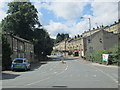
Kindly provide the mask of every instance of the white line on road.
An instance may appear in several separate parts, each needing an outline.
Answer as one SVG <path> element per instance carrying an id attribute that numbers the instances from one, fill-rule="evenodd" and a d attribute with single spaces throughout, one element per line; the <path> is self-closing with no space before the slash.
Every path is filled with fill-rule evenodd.
<path id="1" fill-rule="evenodd" d="M 101 72 L 110 78 L 116 83 L 118 84 L 118 80 L 115 79 L 115 78 L 101 70 L 93 66 L 93 68 L 94 68 Z"/>
<path id="2" fill-rule="evenodd" d="M 93 75 L 93 77 L 97 77 L 97 75 Z"/>
<path id="3" fill-rule="evenodd" d="M 36 82 L 34 82 L 23 86 L 30 86 L 30 85 L 38 83 L 45 80 L 50 79 L 50 77 L 43 79 Z"/>
<path id="4" fill-rule="evenodd" d="M 42 79 L 38 81 L 24 85 L 25 86 L 29 86 L 40 82 L 43 81 L 50 79 L 52 77 L 47 77 L 49 78 Z M 64 73 L 68 68 L 68 64 L 65 69 L 66 70 L 64 70 L 61 72 L 60 73 L 54 72 L 54 74 L 58 75 Z"/>
<path id="5" fill-rule="evenodd" d="M 116 83 L 118 84 L 118 80 L 117 80 L 113 77 L 110 75 L 99 69 L 94 66 L 91 66 L 96 69 L 97 69 L 96 72 L 97 70 L 101 72 L 110 78 Z M 88 65 L 89 67 L 89 64 Z"/>
<path id="6" fill-rule="evenodd" d="M 57 72 L 54 72 L 55 75 Z"/>

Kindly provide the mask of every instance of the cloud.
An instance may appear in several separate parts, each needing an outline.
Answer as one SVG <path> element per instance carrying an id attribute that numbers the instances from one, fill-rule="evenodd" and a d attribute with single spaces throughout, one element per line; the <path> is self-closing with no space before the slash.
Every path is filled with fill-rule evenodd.
<path id="1" fill-rule="evenodd" d="M 93 14 L 94 15 L 91 19 L 93 26 L 94 28 L 96 22 L 98 25 L 103 25 L 101 24 L 105 25 L 109 25 L 113 23 L 115 23 L 113 22 L 118 20 L 118 3 L 116 2 L 93 2 L 95 3 L 91 3 Z"/>
<path id="2" fill-rule="evenodd" d="M 59 22 L 54 22 L 51 20 L 49 24 L 50 25 L 45 25 L 44 27 L 47 31 L 48 29 L 48 31 L 52 38 L 55 38 L 58 32 L 61 33 L 67 32 L 66 29 L 67 31 L 67 26 Z"/>
<path id="3" fill-rule="evenodd" d="M 85 30 L 89 28 L 87 23 L 88 22 L 84 21 L 78 23 L 72 22 L 67 22 L 63 24 L 59 22 L 50 21 L 49 25 L 45 25 L 44 27 L 47 31 L 48 30 L 49 33 L 52 38 L 55 38 L 58 33 L 69 33 L 71 37 L 74 37 L 75 35 L 83 33 L 84 31 Z"/>
<path id="4" fill-rule="evenodd" d="M 119 2 L 119 0 L 94 0 L 94 2 Z"/>
<path id="5" fill-rule="evenodd" d="M 53 11 L 56 17 L 61 17 L 65 19 L 72 20 L 70 19 L 74 19 L 79 16 L 82 15 L 83 8 L 86 4 L 87 3 L 83 3 L 69 2 L 54 2 L 49 5 L 45 7 L 47 8 L 47 9 L 52 11 L 52 13 Z"/>
<path id="6" fill-rule="evenodd" d="M 39 20 L 41 24 L 44 24 L 43 26 L 49 33 L 51 37 L 55 38 L 58 32 L 59 33 L 69 33 L 71 37 L 73 37 L 78 34 L 81 34 L 85 31 L 89 29 L 89 26 L 88 19 L 78 20 L 77 18 L 82 16 L 84 11 L 83 11 L 85 6 L 89 3 L 88 2 L 90 3 L 91 7 L 92 7 L 91 10 L 93 13 L 93 15 L 89 14 L 90 15 L 86 14 L 83 16 L 87 18 L 90 17 L 91 19 L 91 24 L 93 29 L 94 26 L 94 28 L 98 25 L 109 25 L 114 23 L 114 21 L 117 21 L 118 17 L 118 5 L 117 0 L 113 0 L 107 1 L 109 0 L 104 0 L 103 2 L 99 0 L 90 0 L 84 1 L 82 2 L 77 0 L 77 2 L 69 0 L 63 0 L 58 2 L 58 0 L 56 1 L 50 2 L 50 0 L 45 0 L 44 3 L 42 3 L 38 0 L 33 0 L 35 1 L 30 0 L 35 3 L 34 4 L 38 11 Z M 46 22 L 50 24 L 46 25 L 44 23 L 44 20 L 42 12 L 40 11 L 42 8 L 46 9 L 54 13 L 54 17 L 56 17 L 56 19 L 61 18 L 68 20 L 64 22 L 65 23 L 61 22 L 57 21 L 57 22 L 54 20 L 48 20 L 51 22 Z M 0 2 L 0 7 L 1 5 L 0 12 L 0 20 L 3 19 L 6 14 L 5 10 L 2 8 L 6 7 L 6 4 Z M 90 2 L 88 1 L 92 1 Z"/>
<path id="7" fill-rule="evenodd" d="M 84 31 L 88 31 L 89 27 L 89 23 L 87 18 L 89 17 L 91 21 L 91 24 L 92 28 L 96 28 L 97 24 L 99 26 L 103 25 L 102 24 L 106 26 L 107 25 L 113 24 L 115 20 L 116 22 L 118 18 L 118 7 L 117 2 L 92 2 L 91 5 L 92 8 L 90 9 L 93 11 L 93 15 L 86 15 L 82 16 L 85 17 L 83 20 L 76 23 L 76 21 L 77 20 L 73 19 L 80 16 L 80 13 L 78 16 L 78 12 L 77 8 L 73 13 L 73 9 L 70 7 L 74 7 L 75 10 L 76 6 L 78 9 L 78 6 L 76 5 L 81 5 L 81 2 L 80 4 L 71 4 L 73 5 L 66 3 L 62 4 L 62 3 L 54 5 L 49 8 L 49 10 L 52 10 L 55 14 L 56 16 L 61 17 L 68 19 L 68 21 L 63 24 L 62 22 L 58 22 L 52 21 L 48 24 L 50 25 L 45 25 L 45 27 L 48 31 L 49 33 L 50 31 L 51 36 L 55 38 L 55 37 L 57 34 L 58 33 L 68 33 L 73 37 L 78 34 L 82 34 Z M 82 9 L 83 9 L 85 5 L 82 5 L 80 9 L 81 10 L 80 12 L 82 13 Z"/>
<path id="8" fill-rule="evenodd" d="M 7 13 L 7 7 L 8 9 L 7 4 L 8 3 L 0 1 L 0 21 L 1 23 L 2 19 L 5 19 L 3 18 L 7 16 L 6 11 Z"/>

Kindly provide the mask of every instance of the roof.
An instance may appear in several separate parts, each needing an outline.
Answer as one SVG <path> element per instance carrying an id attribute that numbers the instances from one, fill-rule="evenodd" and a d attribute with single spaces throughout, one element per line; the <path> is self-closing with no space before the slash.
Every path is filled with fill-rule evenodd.
<path id="1" fill-rule="evenodd" d="M 20 41 L 25 42 L 32 44 L 31 42 L 27 40 L 20 37 L 14 35 L 10 33 L 5 34 L 8 35 Z"/>

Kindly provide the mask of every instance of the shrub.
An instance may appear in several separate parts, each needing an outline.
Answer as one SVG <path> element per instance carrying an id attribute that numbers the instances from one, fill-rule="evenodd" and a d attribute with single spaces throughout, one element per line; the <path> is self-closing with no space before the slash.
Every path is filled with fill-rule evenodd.
<path id="1" fill-rule="evenodd" d="M 113 64 L 118 64 L 119 60 L 120 52 L 120 45 L 118 45 L 114 46 L 115 47 L 108 49 L 110 50 L 101 50 L 95 51 L 94 49 L 91 53 L 89 52 L 86 53 L 86 59 L 93 62 L 102 63 L 102 54 L 109 54 L 111 57 L 111 61 L 112 59 Z"/>
<path id="2" fill-rule="evenodd" d="M 12 51 L 11 50 L 10 45 L 7 41 L 5 37 L 2 35 L 2 68 L 4 69 L 8 69 L 10 67 L 11 63 L 11 57 L 10 56 L 12 55 Z"/>

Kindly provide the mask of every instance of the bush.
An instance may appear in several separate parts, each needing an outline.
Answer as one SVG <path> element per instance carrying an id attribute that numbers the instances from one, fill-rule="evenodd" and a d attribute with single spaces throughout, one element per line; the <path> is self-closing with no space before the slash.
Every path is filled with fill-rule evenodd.
<path id="1" fill-rule="evenodd" d="M 2 35 L 2 69 L 4 70 L 5 69 L 9 69 L 9 68 L 11 64 L 11 57 L 10 57 L 12 54 L 11 47 L 10 49 L 10 44 L 8 43 L 6 38 Z"/>
<path id="2" fill-rule="evenodd" d="M 92 53 L 88 52 L 86 54 L 86 59 L 93 62 L 102 63 L 102 54 L 108 53 L 108 51 L 104 50 L 99 50 L 97 51 L 93 50 Z"/>
<path id="3" fill-rule="evenodd" d="M 120 45 L 117 45 L 112 48 L 108 50 L 99 50 L 97 51 L 93 50 L 92 53 L 88 52 L 86 54 L 86 59 L 93 62 L 102 63 L 102 54 L 109 54 L 111 57 L 111 61 L 112 59 L 113 64 L 118 64 L 119 60 L 120 50 Z M 118 48 L 118 46 L 119 46 L 119 47 Z"/>
<path id="4" fill-rule="evenodd" d="M 113 47 L 114 48 L 109 49 L 109 54 L 111 55 L 113 64 L 118 64 L 119 60 L 120 50 L 120 45 L 117 45 Z"/>

